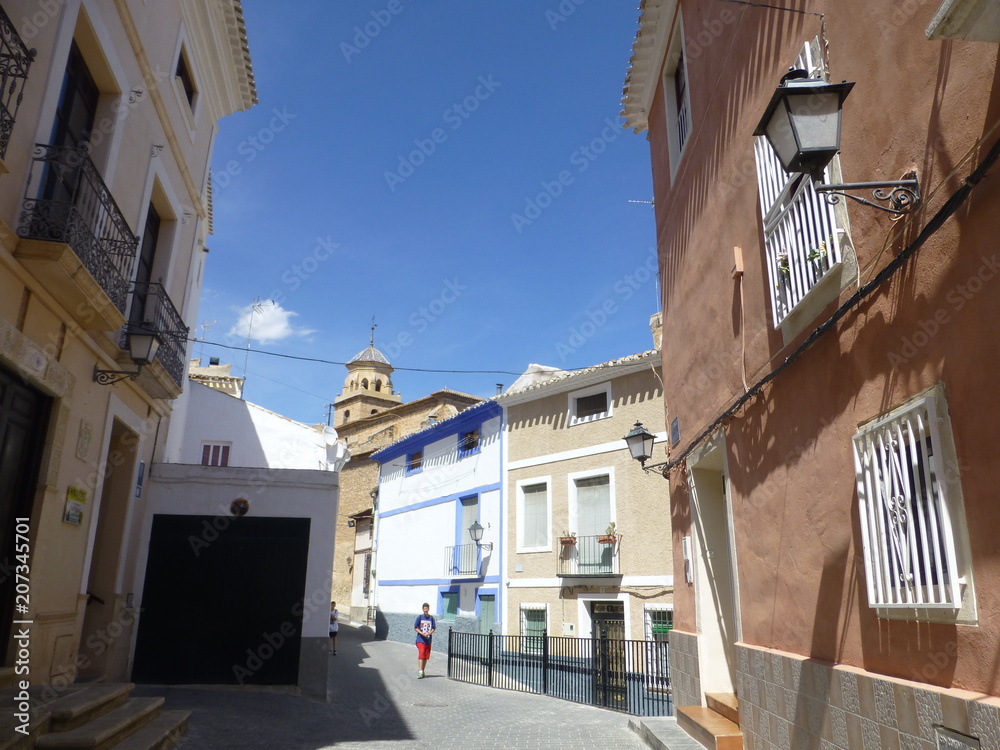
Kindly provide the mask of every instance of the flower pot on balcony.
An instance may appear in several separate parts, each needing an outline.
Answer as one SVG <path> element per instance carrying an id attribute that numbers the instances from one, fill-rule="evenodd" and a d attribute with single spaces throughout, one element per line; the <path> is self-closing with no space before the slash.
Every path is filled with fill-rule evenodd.
<path id="1" fill-rule="evenodd" d="M 564 546 L 572 546 L 576 544 L 576 537 L 572 536 L 564 536 L 560 538 L 560 543 Z"/>
<path id="2" fill-rule="evenodd" d="M 617 542 L 617 538 L 615 534 L 606 534 L 604 535 L 600 535 L 598 538 L 599 543 L 607 545 L 613 545 Z"/>

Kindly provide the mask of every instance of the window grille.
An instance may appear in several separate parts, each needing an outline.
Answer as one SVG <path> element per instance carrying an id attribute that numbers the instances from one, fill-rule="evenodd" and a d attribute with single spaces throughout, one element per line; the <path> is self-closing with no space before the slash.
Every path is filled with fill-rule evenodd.
<path id="1" fill-rule="evenodd" d="M 842 260 L 841 237 L 844 230 L 839 225 L 834 207 L 814 189 L 811 177 L 803 174 L 790 175 L 784 171 L 780 161 L 765 137 L 758 136 L 754 145 L 760 202 L 764 232 L 766 263 L 770 285 L 774 326 L 778 326 L 819 282 Z M 825 78 L 821 63 L 814 55 L 812 45 L 807 43 L 795 63 L 796 67 Z M 829 173 L 824 172 L 823 182 L 829 182 Z"/>
<path id="2" fill-rule="evenodd" d="M 960 609 L 962 579 L 957 560 L 955 533 L 954 498 L 949 498 L 942 453 L 942 419 L 933 395 L 928 395 L 866 427 L 854 437 L 854 451 L 866 580 L 870 607 Z"/>
<path id="3" fill-rule="evenodd" d="M 230 446 L 226 445 L 210 444 L 204 444 L 203 448 L 201 462 L 202 465 L 227 467 L 229 464 Z"/>
<path id="4" fill-rule="evenodd" d="M 546 609 L 542 606 L 536 606 L 522 605 L 521 611 L 520 633 L 522 637 L 522 651 L 528 653 L 542 653 L 542 640 L 546 632 Z"/>

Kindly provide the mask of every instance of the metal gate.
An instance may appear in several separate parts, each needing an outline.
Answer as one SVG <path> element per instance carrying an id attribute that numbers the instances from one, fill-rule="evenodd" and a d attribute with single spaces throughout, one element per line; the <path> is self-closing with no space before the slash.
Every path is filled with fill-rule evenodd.
<path id="1" fill-rule="evenodd" d="M 163 684 L 297 684 L 310 520 L 302 518 L 221 517 L 155 515 L 152 528 L 133 673 L 133 680 Z"/>

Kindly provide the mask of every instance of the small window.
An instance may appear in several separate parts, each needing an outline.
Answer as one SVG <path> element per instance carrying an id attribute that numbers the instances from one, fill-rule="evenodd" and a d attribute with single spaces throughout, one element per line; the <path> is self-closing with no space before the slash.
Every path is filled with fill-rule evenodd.
<path id="1" fill-rule="evenodd" d="M 373 415 L 377 413 L 377 409 L 371 409 L 370 414 Z"/>
<path id="2" fill-rule="evenodd" d="M 548 483 L 544 481 L 525 484 L 519 486 L 518 528 L 519 536 L 518 551 L 550 551 L 549 528 L 549 508 Z"/>
<path id="3" fill-rule="evenodd" d="M 417 451 L 407 455 L 405 473 L 409 474 L 417 472 L 422 469 L 422 465 L 423 455 L 422 451 Z"/>
<path id="4" fill-rule="evenodd" d="M 480 451 L 481 437 L 479 428 L 466 432 L 459 435 L 459 456 L 464 457 Z"/>
<path id="5" fill-rule="evenodd" d="M 362 389 L 367 390 L 369 387 L 369 382 L 366 378 L 361 381 L 361 385 Z"/>
<path id="6" fill-rule="evenodd" d="M 679 24 L 670 44 L 664 69 L 663 88 L 666 111 L 669 163 L 672 179 L 678 168 L 680 160 L 692 130 L 692 118 L 683 31 Z"/>
<path id="7" fill-rule="evenodd" d="M 380 380 L 376 380 L 374 390 L 377 392 L 381 392 L 382 388 L 382 381 Z"/>
<path id="8" fill-rule="evenodd" d="M 210 444 L 204 444 L 202 454 L 201 465 L 210 466 L 219 466 L 224 467 L 229 465 L 230 445 Z"/>
<path id="9" fill-rule="evenodd" d="M 853 438 L 863 551 L 869 606 L 879 608 L 879 616 L 891 617 L 920 618 L 920 612 L 949 611 L 966 620 L 974 607 L 965 523 L 958 472 L 947 469 L 957 465 L 942 389 L 938 388 L 863 426 Z"/>
<path id="10" fill-rule="evenodd" d="M 345 422 L 346 421 L 350 418 L 350 410 L 345 410 L 343 418 Z"/>
<path id="11" fill-rule="evenodd" d="M 186 57 L 185 51 L 182 49 L 178 57 L 177 66 L 175 73 L 176 77 L 180 83 L 190 108 L 194 111 L 195 99 L 198 93 L 194 83 Z"/>
<path id="12" fill-rule="evenodd" d="M 570 417 L 569 424 L 573 425 L 597 420 L 612 416 L 611 393 L 610 383 L 570 393 Z"/>

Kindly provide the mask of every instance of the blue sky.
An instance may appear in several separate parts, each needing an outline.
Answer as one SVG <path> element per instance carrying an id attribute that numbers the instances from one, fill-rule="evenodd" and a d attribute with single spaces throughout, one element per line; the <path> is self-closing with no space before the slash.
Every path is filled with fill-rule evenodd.
<path id="1" fill-rule="evenodd" d="M 600 0 L 435 1 L 381 0 L 270 2 L 254 0 L 243 4 L 260 101 L 255 108 L 223 119 L 213 155 L 215 232 L 212 236 L 196 336 L 240 348 L 246 347 L 248 310 L 255 300 L 262 303 L 253 317 L 251 348 L 286 355 L 345 362 L 368 345 L 372 315 L 376 318 L 375 343 L 397 369 L 393 384 L 407 401 L 445 387 L 487 397 L 517 375 L 414 371 L 500 370 L 520 374 L 531 362 L 576 369 L 652 348 L 647 319 L 658 309 L 653 212 L 647 202 L 652 194 L 647 140 L 621 127 L 620 99 L 638 16 L 635 3 Z M 316 423 L 343 386 L 345 367 L 250 353 L 245 398 L 301 422 Z M 192 356 L 218 356 L 242 376 L 245 353 L 198 342 Z"/>

